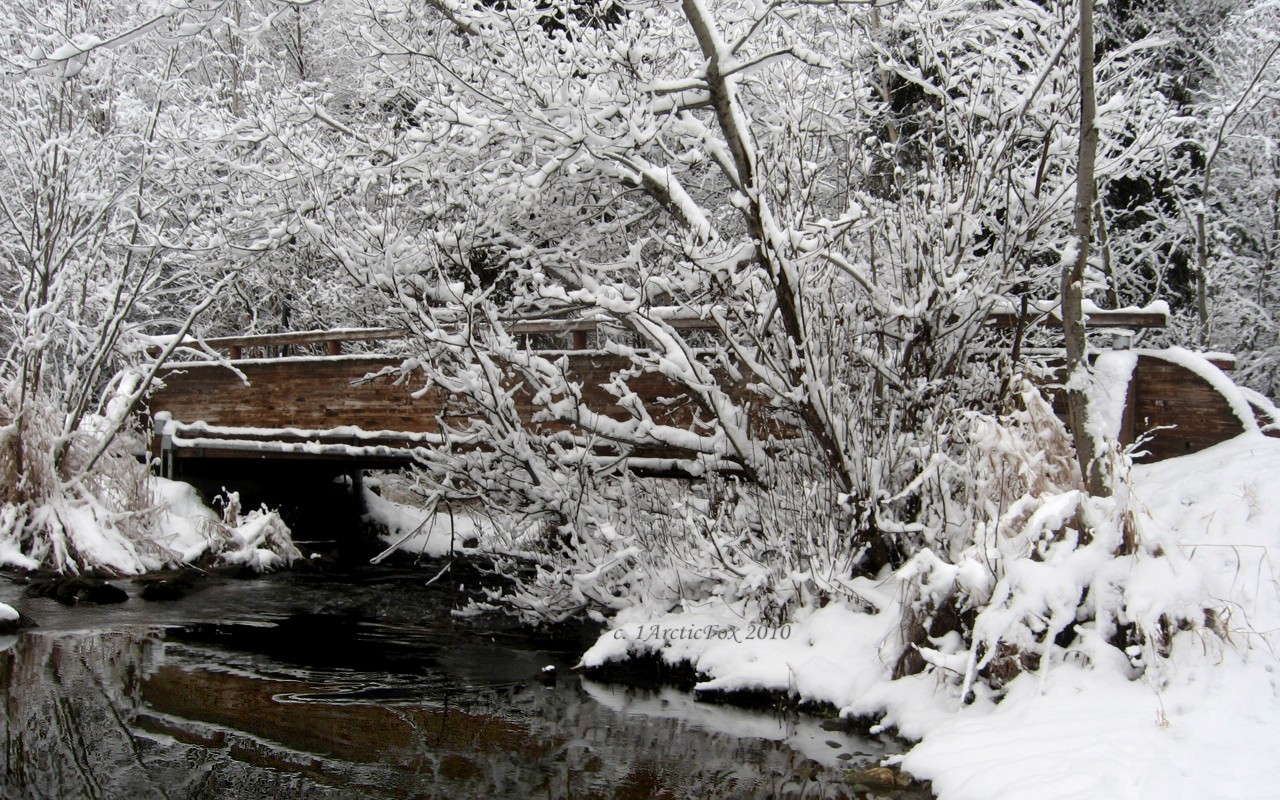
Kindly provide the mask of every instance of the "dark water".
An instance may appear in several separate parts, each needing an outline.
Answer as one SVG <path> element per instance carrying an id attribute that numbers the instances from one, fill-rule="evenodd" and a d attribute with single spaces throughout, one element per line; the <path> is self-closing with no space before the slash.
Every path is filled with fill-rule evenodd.
<path id="1" fill-rule="evenodd" d="M 152 603 L 135 596 L 120 606 L 63 608 L 50 600 L 22 597 L 22 587 L 0 580 L 0 600 L 16 606 L 42 626 L 16 637 L 0 637 L 0 681 L 5 693 L 0 798 L 620 798 L 857 797 L 842 780 L 847 770 L 884 758 L 886 744 L 824 729 L 815 718 L 752 712 L 694 702 L 689 694 L 669 689 L 652 691 L 590 681 L 568 671 L 594 634 L 589 630 L 536 633 L 499 621 L 458 621 L 449 614 L 458 586 L 424 586 L 428 573 L 390 569 L 339 575 L 282 574 L 252 581 L 210 580 L 204 589 L 178 602 Z M 547 664 L 559 668 L 550 684 L 537 679 Z"/>

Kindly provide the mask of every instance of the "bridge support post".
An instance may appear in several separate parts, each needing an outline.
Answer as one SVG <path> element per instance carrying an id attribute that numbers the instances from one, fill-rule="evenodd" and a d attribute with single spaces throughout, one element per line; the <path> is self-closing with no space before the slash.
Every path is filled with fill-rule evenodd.
<path id="1" fill-rule="evenodd" d="M 156 414 L 153 421 L 153 443 L 158 437 L 158 444 L 152 444 L 160 460 L 160 472 L 162 477 L 171 480 L 175 480 L 175 473 L 173 435 L 169 425 L 172 416 L 167 412 L 161 411 Z"/>

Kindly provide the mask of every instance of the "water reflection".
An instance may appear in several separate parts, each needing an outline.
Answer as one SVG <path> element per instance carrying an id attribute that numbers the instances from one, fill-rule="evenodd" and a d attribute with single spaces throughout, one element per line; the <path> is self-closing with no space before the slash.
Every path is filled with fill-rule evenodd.
<path id="1" fill-rule="evenodd" d="M 822 730 L 815 720 L 778 718 L 694 702 L 681 691 L 650 692 L 584 681 L 562 669 L 554 687 L 530 679 L 537 664 L 564 660 L 568 654 L 492 641 L 500 636 L 444 634 L 445 623 L 414 625 L 307 613 L 275 618 L 97 630 L 39 630 L 0 641 L 0 684 L 5 694 L 0 796 L 11 798 L 345 798 L 457 798 L 844 797 L 850 790 L 840 782 L 844 769 L 883 755 L 881 744 Z"/>

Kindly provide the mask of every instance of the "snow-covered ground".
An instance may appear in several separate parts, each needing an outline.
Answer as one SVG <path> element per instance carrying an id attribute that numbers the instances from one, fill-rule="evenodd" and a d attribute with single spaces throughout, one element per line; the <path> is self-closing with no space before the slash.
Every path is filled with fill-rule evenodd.
<path id="1" fill-rule="evenodd" d="M 691 661 L 706 677 L 700 688 L 784 690 L 804 699 L 832 703 L 848 714 L 872 715 L 919 743 L 899 760 L 903 770 L 931 782 L 941 800 L 1045 798 L 1280 798 L 1280 623 L 1280 441 L 1251 432 L 1201 453 L 1133 469 L 1134 513 L 1142 544 L 1169 566 L 1147 592 L 1212 607 L 1227 624 L 1225 640 L 1203 627 L 1175 633 L 1169 657 L 1140 671 L 1123 652 L 1103 642 L 1088 643 L 1014 679 L 998 703 L 981 694 L 970 705 L 962 703 L 954 684 L 933 671 L 893 681 L 881 647 L 897 635 L 897 613 L 865 614 L 834 603 L 781 628 L 754 627 L 727 606 L 712 602 L 654 618 L 624 611 L 582 661 L 591 666 L 638 651 L 656 652 L 671 661 Z M 861 582 L 856 588 L 869 607 L 892 611 L 899 596 L 895 580 Z"/>

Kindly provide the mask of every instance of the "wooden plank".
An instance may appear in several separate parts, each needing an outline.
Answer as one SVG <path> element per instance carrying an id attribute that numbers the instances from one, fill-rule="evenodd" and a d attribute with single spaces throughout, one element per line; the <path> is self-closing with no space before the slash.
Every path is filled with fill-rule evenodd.
<path id="1" fill-rule="evenodd" d="M 152 454 L 174 458 L 343 458 L 341 447 L 328 451 L 326 445 L 411 447 L 421 443 L 421 437 L 441 435 L 445 428 L 465 429 L 476 415 L 464 402 L 435 386 L 423 392 L 428 376 L 420 370 L 403 377 L 397 371 L 403 360 L 384 356 L 345 356 L 334 358 L 259 359 L 237 362 L 234 369 L 219 363 L 197 362 L 170 365 L 160 376 L 162 384 L 149 398 L 149 414 L 167 413 L 177 424 L 166 448 L 157 439 Z M 594 351 L 566 353 L 568 380 L 579 387 L 580 401 L 595 412 L 623 422 L 633 417 L 605 387 L 623 372 L 632 391 L 644 399 L 651 418 L 657 424 L 692 430 L 710 425 L 701 408 L 679 385 L 660 373 L 630 374 L 635 367 L 626 357 Z M 519 415 L 526 421 L 545 408 L 521 382 L 513 368 L 507 377 Z M 657 444 L 636 449 L 632 455 L 657 460 L 690 459 L 695 453 Z M 571 420 L 537 422 L 536 427 L 543 434 L 577 429 Z M 782 428 L 764 415 L 753 415 L 753 426 L 762 438 Z M 364 433 L 352 437 L 337 429 L 356 427 Z M 373 460 L 387 455 L 370 451 L 366 457 Z"/>
<path id="2" fill-rule="evenodd" d="M 235 368 L 248 379 L 248 385 L 233 369 L 207 362 L 173 365 L 160 374 L 164 385 L 149 398 L 150 414 L 168 411 L 174 420 L 244 428 L 296 428 L 329 429 L 349 424 L 367 430 L 439 432 L 439 420 L 469 418 L 469 412 L 436 386 L 416 398 L 411 395 L 426 385 L 427 376 L 419 371 L 403 380 L 396 374 L 372 375 L 401 366 L 401 359 L 378 356 L 240 361 Z M 623 421 L 631 416 L 604 387 L 620 372 L 631 370 L 631 362 L 623 356 L 588 351 L 568 354 L 568 380 L 581 385 L 582 401 L 595 411 Z M 682 388 L 661 374 L 651 373 L 627 378 L 633 391 L 650 403 L 650 413 L 659 424 L 687 427 L 695 422 L 698 409 Z M 530 393 L 522 387 L 515 394 L 517 409 L 527 417 L 536 410 Z M 515 386 L 519 380 L 512 376 L 509 386 Z"/>
<path id="3" fill-rule="evenodd" d="M 191 338 L 184 340 L 183 344 L 192 347 L 206 346 L 216 350 L 225 349 L 235 346 L 243 349 L 254 348 L 355 341 L 380 341 L 406 338 L 409 334 L 408 330 L 397 328 L 362 328 L 358 329 L 318 330 L 208 338 L 203 340 Z"/>
<path id="4" fill-rule="evenodd" d="M 241 351 L 268 348 L 276 349 L 289 346 L 321 344 L 330 345 L 344 342 L 401 340 L 410 337 L 411 331 L 401 328 L 361 328 L 357 329 L 317 330 L 207 338 L 203 339 L 188 338 L 183 341 L 184 347 L 217 350 L 237 349 Z M 620 329 L 620 322 L 592 319 L 538 319 L 511 321 L 505 325 L 505 330 L 511 335 L 589 333 L 603 328 Z M 678 330 L 716 330 L 718 325 L 712 320 L 675 317 L 666 320 L 667 324 Z M 329 355 L 337 355 L 330 348 Z"/>
<path id="5" fill-rule="evenodd" d="M 1164 328 L 1167 324 L 1167 316 L 1162 313 L 1154 312 L 1098 310 L 1088 313 L 1085 323 L 1087 328 L 1118 328 L 1133 329 Z M 1025 319 L 1017 312 L 1000 311 L 988 314 L 988 325 L 999 328 L 1016 328 L 1021 318 L 1028 327 L 1033 325 L 1060 329 L 1063 320 L 1050 313 L 1029 313 Z"/>
<path id="6" fill-rule="evenodd" d="M 442 424 L 458 430 L 467 427 L 475 412 L 437 387 L 420 393 L 428 378 L 420 371 L 402 377 L 397 373 L 379 374 L 399 367 L 401 359 L 380 356 L 346 356 L 335 358 L 243 361 L 236 366 L 246 379 L 224 365 L 202 362 L 173 366 L 161 375 L 164 384 L 150 398 L 151 415 L 164 411 L 181 423 L 202 422 L 231 431 L 212 431 L 200 426 L 177 427 L 178 445 L 210 458 L 349 458 L 353 452 L 385 461 L 408 460 L 408 450 L 443 432 Z M 1121 434 L 1126 441 L 1153 432 L 1145 460 L 1152 461 L 1195 452 L 1238 435 L 1244 429 L 1226 401 L 1208 382 L 1178 365 L 1150 355 L 1140 355 L 1131 386 Z M 601 352 L 566 353 L 568 379 L 581 386 L 581 401 L 596 412 L 624 422 L 632 416 L 605 388 L 620 372 L 631 372 L 629 359 Z M 656 423 L 690 430 L 707 423 L 699 406 L 676 384 L 657 372 L 626 377 L 631 390 L 643 398 Z M 514 375 L 508 378 L 518 412 L 528 421 L 540 408 Z M 756 413 L 751 423 L 760 439 L 779 432 L 778 423 Z M 691 456 L 656 445 L 636 452 L 655 459 Z M 542 433 L 574 430 L 570 421 L 550 421 L 537 424 Z M 365 432 L 354 436 L 339 430 L 353 427 Z M 283 429 L 303 429 L 295 434 Z"/>
<path id="7" fill-rule="evenodd" d="M 1133 429 L 1136 434 L 1152 433 L 1152 439 L 1143 447 L 1148 452 L 1140 461 L 1150 462 L 1197 452 L 1241 434 L 1244 428 L 1225 398 L 1205 380 L 1184 367 L 1154 356 L 1140 355 L 1131 384 L 1129 402 L 1133 419 Z"/>
<path id="8" fill-rule="evenodd" d="M 327 330 L 316 330 L 205 338 L 187 338 L 182 345 L 192 348 L 206 347 L 215 350 L 235 348 L 242 350 L 361 341 L 384 341 L 408 338 L 412 333 L 407 329 L 382 327 Z M 622 322 L 605 318 L 592 317 L 509 320 L 503 326 L 511 335 L 589 333 L 604 329 L 617 330 L 626 328 Z M 1086 326 L 1097 328 L 1160 328 L 1168 323 L 1164 313 L 1126 310 L 1096 310 L 1087 315 Z M 713 319 L 693 315 L 678 309 L 654 309 L 654 316 L 676 330 L 718 330 L 719 326 Z M 1015 327 L 1019 322 L 1021 314 L 1011 311 L 995 311 L 988 314 L 988 322 L 995 327 Z M 1061 327 L 1061 320 L 1051 313 L 1031 314 L 1025 318 L 1025 322 L 1052 327 Z M 440 324 L 449 325 L 446 318 Z"/>
<path id="9" fill-rule="evenodd" d="M 282 353 L 289 347 L 323 345 L 328 355 L 338 355 L 342 342 L 402 340 L 409 337 L 412 332 L 403 328 L 354 328 L 334 330 L 317 330 L 196 339 L 188 338 L 182 343 L 185 348 L 228 351 L 232 360 L 238 360 L 246 353 Z M 572 349 L 584 349 L 585 335 L 602 330 L 625 330 L 625 325 L 615 320 L 595 318 L 511 320 L 505 323 L 505 330 L 512 335 L 572 335 Z M 1097 310 L 1087 315 L 1086 328 L 1124 328 L 1137 329 L 1165 327 L 1167 321 L 1166 314 L 1154 312 Z M 1027 324 L 1060 328 L 1062 320 L 1050 313 L 1032 314 L 1022 319 L 1017 312 L 999 311 L 988 314 L 988 324 L 1000 328 L 1015 328 L 1021 319 Z M 656 312 L 654 316 L 676 330 L 693 331 L 718 331 L 720 326 L 712 319 L 680 314 L 677 310 L 664 309 Z"/>

